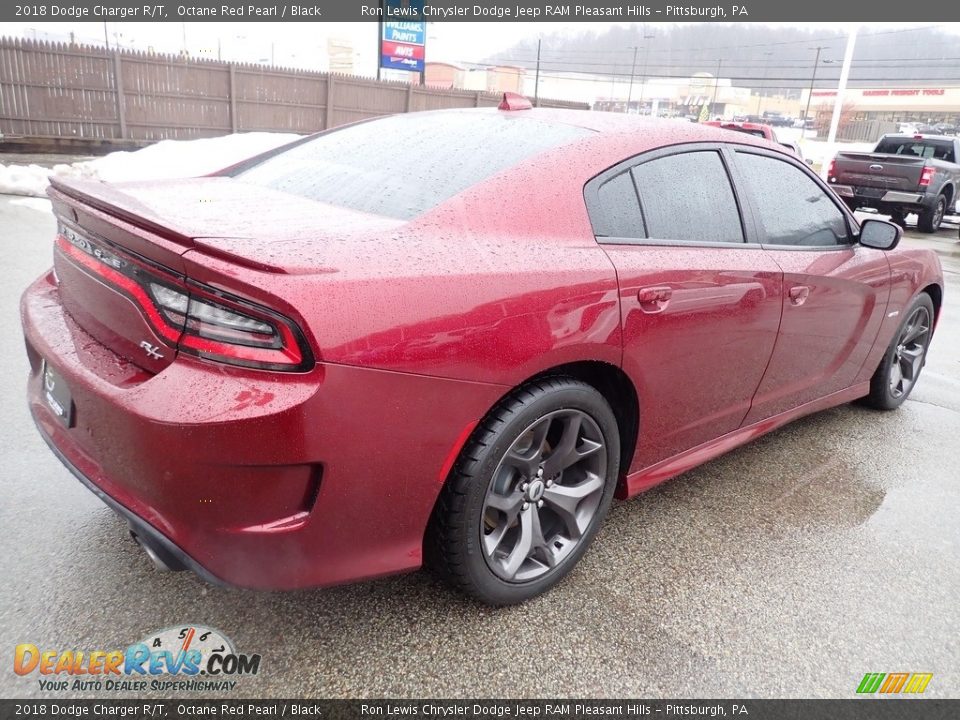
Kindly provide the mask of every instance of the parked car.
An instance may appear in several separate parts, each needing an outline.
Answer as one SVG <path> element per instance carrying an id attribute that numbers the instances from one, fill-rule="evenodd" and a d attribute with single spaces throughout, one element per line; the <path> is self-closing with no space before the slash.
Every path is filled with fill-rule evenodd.
<path id="1" fill-rule="evenodd" d="M 791 141 L 781 141 L 779 144 L 793 152 L 796 156 L 807 164 L 812 166 L 813 161 L 804 157 L 802 150 L 799 144 Z"/>
<path id="2" fill-rule="evenodd" d="M 771 125 L 760 123 L 713 120 L 711 121 L 704 121 L 703 124 L 734 131 L 757 137 L 763 138 L 772 142 L 778 142 L 775 131 Z"/>
<path id="3" fill-rule="evenodd" d="M 834 190 L 852 210 L 869 207 L 892 216 L 894 222 L 903 225 L 905 216 L 910 213 L 918 213 L 918 230 L 927 233 L 937 232 L 946 214 L 954 212 L 957 200 L 957 188 L 960 181 L 960 140 L 954 137 L 931 135 L 897 135 L 883 135 L 872 152 L 840 152 L 829 166 L 827 178 Z"/>
<path id="4" fill-rule="evenodd" d="M 326 585 L 412 570 L 425 562 L 453 584 L 490 604 L 515 604 L 560 582 L 589 547 L 614 498 L 634 495 L 801 416 L 860 398 L 881 410 L 899 407 L 917 383 L 940 309 L 944 279 L 933 251 L 897 247 L 900 229 L 879 219 L 859 224 L 824 182 L 790 153 L 741 132 L 598 112 L 534 109 L 513 99 L 505 108 L 404 114 L 334 128 L 201 178 L 112 184 L 56 176 L 49 190 L 57 225 L 52 269 L 26 289 L 21 308 L 29 362 L 29 405 L 43 439 L 77 478 L 130 523 L 134 536 L 159 567 L 193 570 L 212 581 L 268 590 Z"/>
<path id="5" fill-rule="evenodd" d="M 783 142 L 779 141 L 773 128 L 769 125 L 760 123 L 744 122 L 714 121 L 705 121 L 703 124 L 709 125 L 762 138 L 780 145 L 790 150 L 798 157 L 803 160 L 802 150 L 798 144 L 793 142 Z M 805 161 L 810 165 L 813 161 Z"/>

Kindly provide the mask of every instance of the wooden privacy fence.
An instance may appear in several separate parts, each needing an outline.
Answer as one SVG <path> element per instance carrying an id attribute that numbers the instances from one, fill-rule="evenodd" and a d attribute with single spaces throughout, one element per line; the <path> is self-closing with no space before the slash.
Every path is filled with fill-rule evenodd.
<path id="1" fill-rule="evenodd" d="M 150 142 L 168 138 L 189 139 L 246 131 L 273 131 L 308 133 L 375 116 L 431 109 L 493 106 L 499 103 L 500 94 L 450 89 L 440 89 L 348 76 L 257 65 L 231 63 L 129 51 L 109 51 L 101 47 L 0 38 L 0 134 L 18 136 Z M 588 109 L 588 104 L 541 99 L 540 106 Z"/>

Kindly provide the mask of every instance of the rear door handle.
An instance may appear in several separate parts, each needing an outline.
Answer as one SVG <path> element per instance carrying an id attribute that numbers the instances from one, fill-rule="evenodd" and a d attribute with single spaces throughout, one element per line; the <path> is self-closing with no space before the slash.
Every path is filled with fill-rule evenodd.
<path id="1" fill-rule="evenodd" d="M 794 286 L 789 289 L 788 295 L 789 294 L 790 301 L 793 305 L 798 306 L 802 305 L 805 302 L 809 295 L 809 287 L 805 286 Z"/>
<path id="2" fill-rule="evenodd" d="M 641 308 L 644 312 L 653 313 L 662 311 L 667 305 L 672 296 L 672 289 L 667 286 L 657 286 L 638 289 L 637 297 Z"/>

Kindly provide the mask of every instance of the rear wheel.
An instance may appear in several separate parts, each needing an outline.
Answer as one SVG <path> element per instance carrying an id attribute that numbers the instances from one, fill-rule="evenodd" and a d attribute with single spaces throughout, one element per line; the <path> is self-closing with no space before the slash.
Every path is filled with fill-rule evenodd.
<path id="1" fill-rule="evenodd" d="M 946 199 L 944 195 L 939 195 L 935 204 L 930 208 L 922 209 L 918 215 L 918 228 L 921 232 L 928 233 L 933 233 L 938 231 L 942 223 L 946 209 Z"/>
<path id="2" fill-rule="evenodd" d="M 450 583 L 488 604 L 503 605 L 518 603 L 544 592 L 562 579 L 583 555 L 596 533 L 612 500 L 619 468 L 619 434 L 615 417 L 604 397 L 591 386 L 571 378 L 559 377 L 528 383 L 503 400 L 478 427 L 461 454 L 435 508 L 428 531 L 426 547 L 428 564 Z"/>
<path id="3" fill-rule="evenodd" d="M 877 409 L 890 410 L 897 408 L 906 400 L 916 383 L 924 364 L 932 333 L 934 313 L 932 299 L 925 293 L 921 293 L 910 305 L 904 315 L 904 319 L 886 352 L 871 381 L 871 393 L 866 399 L 867 404 Z"/>

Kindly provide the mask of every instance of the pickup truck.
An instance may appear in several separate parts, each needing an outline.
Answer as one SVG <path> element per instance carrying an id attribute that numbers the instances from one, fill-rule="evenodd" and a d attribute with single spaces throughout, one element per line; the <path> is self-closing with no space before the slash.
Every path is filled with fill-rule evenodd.
<path id="1" fill-rule="evenodd" d="M 890 215 L 893 222 L 903 226 L 905 216 L 910 213 L 918 214 L 918 228 L 921 232 L 932 233 L 938 230 L 945 215 L 954 213 L 957 205 L 957 190 L 960 185 L 960 140 L 955 137 L 919 134 L 913 135 L 883 135 L 872 152 L 840 152 L 830 164 L 827 174 L 828 183 L 852 211 L 865 206 Z"/>

